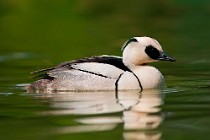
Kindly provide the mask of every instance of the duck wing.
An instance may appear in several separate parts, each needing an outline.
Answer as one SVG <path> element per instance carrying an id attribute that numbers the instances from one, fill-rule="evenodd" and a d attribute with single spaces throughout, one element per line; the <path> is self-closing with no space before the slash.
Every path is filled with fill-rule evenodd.
<path id="1" fill-rule="evenodd" d="M 122 58 L 117 56 L 106 56 L 104 55 L 102 56 L 87 57 L 76 60 L 66 62 L 62 63 L 55 67 L 44 69 L 37 71 L 33 72 L 33 74 L 37 74 L 37 78 L 47 79 L 52 80 L 55 78 L 59 78 L 66 75 L 68 78 L 67 74 L 72 75 L 73 72 L 75 75 L 75 71 L 83 72 L 83 74 L 87 73 L 85 74 L 91 75 L 89 74 L 96 75 L 102 77 L 114 79 L 118 78 L 120 74 L 126 71 L 130 71 L 123 63 Z"/>
<path id="2" fill-rule="evenodd" d="M 106 64 L 112 65 L 118 68 L 123 70 L 124 71 L 130 71 L 124 64 L 122 60 L 122 57 L 115 56 L 111 56 L 101 55 L 103 56 L 99 56 L 87 57 L 76 60 L 66 62 L 62 63 L 55 68 L 64 67 L 66 67 L 71 68 L 71 67 L 73 64 L 88 63 L 92 62 Z"/>

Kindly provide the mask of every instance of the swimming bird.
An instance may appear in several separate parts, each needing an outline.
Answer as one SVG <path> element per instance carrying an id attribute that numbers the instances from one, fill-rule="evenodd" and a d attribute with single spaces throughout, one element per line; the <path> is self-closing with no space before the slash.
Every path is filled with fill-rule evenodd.
<path id="1" fill-rule="evenodd" d="M 168 61 L 173 62 L 176 60 L 173 58 L 168 56 L 163 50 L 161 46 L 158 41 L 152 38 L 148 37 L 132 37 L 131 39 L 127 40 L 124 44 L 122 48 L 122 57 L 116 56 L 103 55 L 99 56 L 87 57 L 76 60 L 65 62 L 58 65 L 54 67 L 40 70 L 33 72 L 40 79 L 31 84 L 27 88 L 29 92 L 36 91 L 36 92 L 45 91 L 87 91 L 94 90 L 92 91 L 115 90 L 115 91 L 122 90 L 139 90 L 141 91 L 145 89 L 162 89 L 165 85 L 165 81 L 163 76 L 160 71 L 156 68 L 147 64 L 151 62 L 162 61 Z"/>

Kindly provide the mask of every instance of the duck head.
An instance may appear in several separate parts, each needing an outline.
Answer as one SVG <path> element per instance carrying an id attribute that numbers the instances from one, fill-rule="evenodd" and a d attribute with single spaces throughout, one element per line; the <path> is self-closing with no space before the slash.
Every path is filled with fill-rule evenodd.
<path id="1" fill-rule="evenodd" d="M 148 37 L 134 37 L 125 42 L 122 48 L 123 54 L 123 62 L 126 66 L 130 68 L 140 65 L 152 62 L 161 61 L 166 61 L 173 62 L 177 61 L 174 58 L 170 57 L 165 53 L 164 52 L 161 46 L 158 41 L 152 38 Z"/>

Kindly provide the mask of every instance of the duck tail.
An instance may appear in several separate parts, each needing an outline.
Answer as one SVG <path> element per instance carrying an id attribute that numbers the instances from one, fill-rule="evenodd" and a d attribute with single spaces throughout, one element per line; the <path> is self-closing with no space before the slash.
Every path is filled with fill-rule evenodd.
<path id="1" fill-rule="evenodd" d="M 45 93 L 45 92 L 47 89 L 47 84 L 48 84 L 52 81 L 48 79 L 42 79 L 40 80 L 39 80 L 33 83 L 28 86 L 27 87 L 27 92 L 30 93 L 35 93 L 40 92 L 38 93 L 42 92 Z"/>

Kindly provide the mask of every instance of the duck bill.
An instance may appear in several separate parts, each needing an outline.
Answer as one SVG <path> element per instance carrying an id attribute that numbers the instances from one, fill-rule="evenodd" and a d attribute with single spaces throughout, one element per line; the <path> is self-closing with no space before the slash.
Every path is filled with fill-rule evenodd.
<path id="1" fill-rule="evenodd" d="M 160 52 L 160 56 L 159 56 L 158 60 L 162 61 L 166 61 L 175 62 L 177 60 L 174 58 L 170 57 L 166 54 L 164 52 Z"/>

